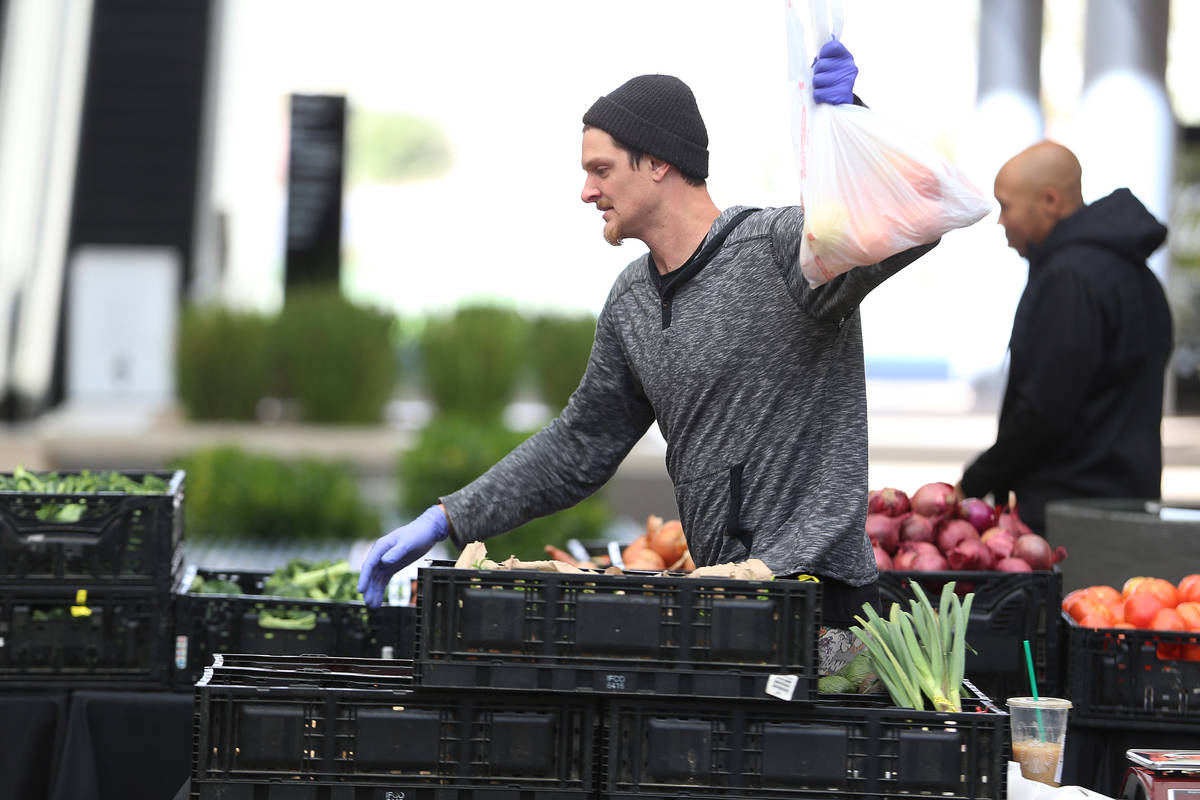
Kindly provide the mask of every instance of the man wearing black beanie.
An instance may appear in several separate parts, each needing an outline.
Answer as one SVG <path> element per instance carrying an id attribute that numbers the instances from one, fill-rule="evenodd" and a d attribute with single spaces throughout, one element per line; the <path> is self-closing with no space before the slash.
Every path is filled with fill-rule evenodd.
<path id="1" fill-rule="evenodd" d="M 847 629 L 865 601 L 878 604 L 876 563 L 865 529 L 867 482 L 866 401 L 859 304 L 874 287 L 933 247 L 933 242 L 894 256 L 879 264 L 855 268 L 813 289 L 799 270 L 803 209 L 716 208 L 708 192 L 708 134 L 693 93 L 683 81 L 668 75 L 641 75 L 595 101 L 583 116 L 582 166 L 586 174 L 581 199 L 603 213 L 605 239 L 614 244 L 637 238 L 649 248 L 619 275 L 601 312 L 586 373 L 563 412 L 473 483 L 443 498 L 416 521 L 380 539 L 362 567 L 367 603 L 377 602 L 388 577 L 448 535 L 460 546 L 505 532 L 529 520 L 571 506 L 601 487 L 655 421 L 668 443 L 666 459 L 691 554 L 697 566 L 759 558 L 777 575 L 815 574 L 824 581 L 823 620 L 832 635 L 823 640 L 822 672 L 838 669 L 853 644 Z M 826 44 L 814 65 L 814 100 L 848 103 L 856 70 L 849 52 L 836 40 Z"/>

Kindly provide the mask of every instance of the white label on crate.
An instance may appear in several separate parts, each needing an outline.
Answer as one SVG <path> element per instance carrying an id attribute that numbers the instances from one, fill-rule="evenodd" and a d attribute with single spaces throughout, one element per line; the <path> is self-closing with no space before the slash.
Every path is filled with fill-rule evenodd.
<path id="1" fill-rule="evenodd" d="M 394 650 L 393 646 L 389 645 L 384 645 L 381 649 L 381 658 L 384 659 L 389 659 L 389 660 L 394 658 Z"/>
<path id="2" fill-rule="evenodd" d="M 184 635 L 177 635 L 175 643 L 175 665 L 178 670 L 186 669 L 187 665 L 188 641 L 188 636 Z"/>
<path id="3" fill-rule="evenodd" d="M 798 682 L 798 677 L 794 675 L 771 675 L 767 678 L 765 693 L 786 701 L 792 700 L 796 686 Z"/>

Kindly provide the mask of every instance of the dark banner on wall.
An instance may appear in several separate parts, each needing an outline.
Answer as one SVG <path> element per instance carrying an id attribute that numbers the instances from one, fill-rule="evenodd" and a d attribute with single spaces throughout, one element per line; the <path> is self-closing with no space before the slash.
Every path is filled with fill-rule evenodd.
<path id="1" fill-rule="evenodd" d="M 286 257 L 286 286 L 290 288 L 302 284 L 338 282 L 340 273 L 340 254 L 346 102 L 344 97 L 325 95 L 291 95 L 290 108 Z"/>

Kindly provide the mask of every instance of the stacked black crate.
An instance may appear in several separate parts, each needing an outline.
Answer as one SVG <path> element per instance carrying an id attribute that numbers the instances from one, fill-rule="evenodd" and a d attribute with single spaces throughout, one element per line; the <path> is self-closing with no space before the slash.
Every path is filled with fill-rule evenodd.
<path id="1" fill-rule="evenodd" d="M 970 702 L 960 714 L 894 708 L 883 698 L 822 700 L 817 694 L 817 645 L 821 587 L 812 582 L 649 575 L 480 570 L 433 566 L 420 571 L 416 655 L 410 676 L 408 663 L 324 658 L 221 656 L 197 686 L 196 760 L 192 786 L 194 799 L 316 797 L 484 798 L 488 800 L 659 797 L 756 798 L 936 796 L 956 800 L 1004 797 L 1008 717 Z"/>
<path id="2" fill-rule="evenodd" d="M 415 675 L 418 686 L 464 691 L 524 692 L 529 697 L 584 694 L 598 704 L 600 723 L 596 792 L 599 798 L 667 797 L 754 798 L 936 796 L 961 800 L 1004 797 L 1008 720 L 989 703 L 964 702 L 964 713 L 925 712 L 892 707 L 885 697 L 823 699 L 816 693 L 821 584 L 808 581 L 460 570 L 438 566 L 421 570 Z"/>
<path id="3" fill-rule="evenodd" d="M 289 798 L 408 800 L 595 800 L 596 704 L 584 696 L 561 694 L 533 698 L 510 692 L 462 692 L 418 689 L 412 684 L 411 661 L 328 657 L 237 655 L 217 655 L 196 686 L 195 740 L 191 792 L 193 800 L 285 800 Z"/>
<path id="4" fill-rule="evenodd" d="M 154 473 L 130 472 L 123 474 L 139 483 L 152 474 L 166 486 L 158 493 L 132 494 L 121 492 L 38 492 L 0 491 L 0 688 L 81 688 L 140 689 L 165 688 L 169 678 L 172 591 L 182 565 L 184 475 L 182 471 Z"/>
<path id="5" fill-rule="evenodd" d="M 1065 696 L 1074 704 L 1070 714 L 1069 744 L 1063 767 L 1064 778 L 1115 797 L 1121 790 L 1121 777 L 1128 765 L 1127 750 L 1142 748 L 1169 750 L 1194 749 L 1200 737 L 1200 636 L 1197 632 L 1136 629 L 1094 629 L 1081 626 L 1065 612 L 1061 612 L 1066 644 Z"/>
<path id="6" fill-rule="evenodd" d="M 208 569 L 186 564 L 174 598 L 174 658 L 171 666 L 172 683 L 179 688 L 192 687 L 217 654 L 254 653 L 265 655 L 323 654 L 337 657 L 399 659 L 412 659 L 415 607 L 408 605 L 386 605 L 372 610 L 361 601 L 339 601 L 310 598 L 289 598 L 264 594 L 272 571 L 264 570 Z M 197 577 L 206 582 L 219 581 L 230 587 L 228 593 L 196 593 L 191 590 Z"/>

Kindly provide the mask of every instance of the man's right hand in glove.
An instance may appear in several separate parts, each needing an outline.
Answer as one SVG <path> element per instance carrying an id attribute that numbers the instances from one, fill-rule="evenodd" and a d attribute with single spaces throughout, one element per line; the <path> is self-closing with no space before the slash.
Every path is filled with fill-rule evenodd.
<path id="1" fill-rule="evenodd" d="M 449 521 L 443 506 L 435 504 L 411 522 L 379 538 L 372 547 L 361 565 L 358 589 L 368 607 L 377 608 L 382 604 L 387 586 L 392 576 L 424 555 L 434 544 L 447 538 L 450 531 Z"/>

